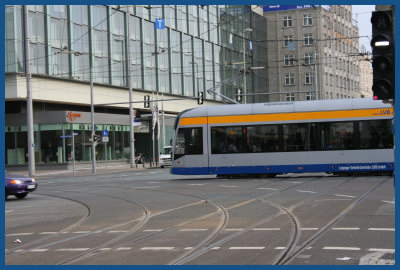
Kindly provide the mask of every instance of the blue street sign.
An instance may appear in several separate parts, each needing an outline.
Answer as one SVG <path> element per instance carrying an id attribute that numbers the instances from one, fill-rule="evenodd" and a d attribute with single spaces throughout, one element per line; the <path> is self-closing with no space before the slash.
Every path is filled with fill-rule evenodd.
<path id="1" fill-rule="evenodd" d="M 59 137 L 61 138 L 72 138 L 72 135 L 63 135 L 61 136 Z"/>
<path id="2" fill-rule="evenodd" d="M 109 135 L 109 132 L 107 130 L 103 130 L 102 132 L 102 136 L 105 137 Z"/>
<path id="3" fill-rule="evenodd" d="M 165 19 L 156 18 L 155 21 L 155 28 L 158 29 L 165 29 Z"/>

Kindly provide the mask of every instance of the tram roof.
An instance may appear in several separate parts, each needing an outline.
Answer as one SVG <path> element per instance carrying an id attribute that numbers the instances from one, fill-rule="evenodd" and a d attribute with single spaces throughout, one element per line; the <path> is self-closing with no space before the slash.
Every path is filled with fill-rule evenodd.
<path id="1" fill-rule="evenodd" d="M 379 100 L 374 100 L 371 98 L 360 98 L 358 99 L 348 99 L 326 100 L 303 101 L 285 102 L 258 103 L 248 104 L 239 104 L 221 105 L 200 107 L 183 112 L 182 112 L 181 117 L 192 117 L 215 116 L 238 115 L 257 114 L 280 113 L 302 112 L 323 111 L 352 110 L 363 109 L 386 108 L 392 108 L 392 104 L 386 104 Z"/>

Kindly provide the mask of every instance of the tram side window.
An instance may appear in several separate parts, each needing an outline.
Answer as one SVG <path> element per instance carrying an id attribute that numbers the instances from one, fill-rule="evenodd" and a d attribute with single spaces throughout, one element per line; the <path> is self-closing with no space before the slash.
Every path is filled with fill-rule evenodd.
<path id="1" fill-rule="evenodd" d="M 353 122 L 329 122 L 325 123 L 321 123 L 321 150 L 338 150 L 355 149 L 354 130 L 354 126 Z"/>
<path id="2" fill-rule="evenodd" d="M 279 152 L 279 142 L 278 125 L 260 125 L 258 126 L 247 126 L 247 135 L 246 139 L 247 147 L 247 152 Z"/>
<path id="3" fill-rule="evenodd" d="M 212 154 L 233 153 L 242 153 L 242 127 L 211 127 L 211 134 Z"/>
<path id="4" fill-rule="evenodd" d="M 202 127 L 198 127 L 194 128 L 179 128 L 176 140 L 176 144 L 174 154 L 174 159 L 178 158 L 185 155 L 199 155 L 203 154 L 203 142 Z"/>
<path id="5" fill-rule="evenodd" d="M 315 150 L 315 124 L 286 124 L 288 125 L 283 125 L 284 151 L 304 151 Z"/>
<path id="6" fill-rule="evenodd" d="M 371 121 L 363 121 L 359 122 L 360 136 L 360 149 L 374 149 L 393 148 L 393 137 L 391 129 L 392 129 L 391 124 L 391 120 L 375 120 Z"/>

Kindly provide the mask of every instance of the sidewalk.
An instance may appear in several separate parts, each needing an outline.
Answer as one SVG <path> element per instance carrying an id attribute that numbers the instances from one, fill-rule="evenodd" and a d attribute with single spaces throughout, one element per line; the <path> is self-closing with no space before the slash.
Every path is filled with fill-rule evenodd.
<path id="1" fill-rule="evenodd" d="M 150 169 L 156 169 L 160 167 L 150 167 L 150 163 L 146 163 L 144 167 L 141 163 L 136 166 L 138 167 L 130 168 L 130 164 L 107 165 L 107 167 L 102 164 L 102 166 L 96 166 L 96 175 L 107 174 L 116 172 L 133 171 L 138 171 Z M 73 177 L 73 169 L 63 170 L 39 169 L 41 170 L 36 170 L 36 174 L 35 178 L 40 179 L 48 178 L 65 177 Z M 75 168 L 75 177 L 80 176 L 90 175 L 94 175 L 92 172 L 92 168 Z M 28 175 L 28 169 L 24 170 L 10 170 L 6 169 L 8 174 L 23 175 Z"/>

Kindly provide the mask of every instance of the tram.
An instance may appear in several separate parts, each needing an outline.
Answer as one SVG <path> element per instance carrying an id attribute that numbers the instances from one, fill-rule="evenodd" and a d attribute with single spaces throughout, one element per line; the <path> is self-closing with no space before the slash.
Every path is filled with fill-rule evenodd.
<path id="1" fill-rule="evenodd" d="M 325 100 L 209 106 L 187 110 L 179 113 L 174 126 L 175 132 L 173 145 L 171 173 L 182 175 L 211 175 L 216 174 L 220 176 L 244 175 L 252 174 L 270 176 L 287 173 L 322 172 L 333 173 L 372 172 L 394 172 L 394 141 L 392 129 L 393 107 L 378 100 L 364 98 L 357 99 Z"/>

